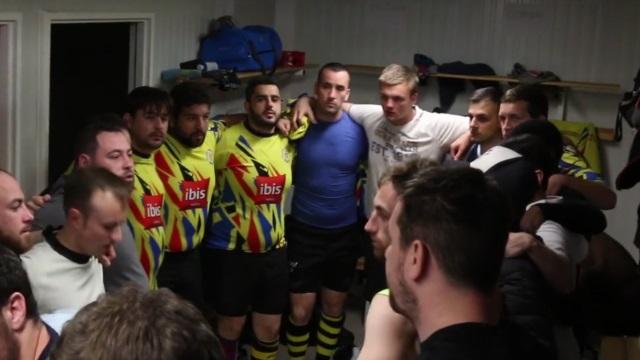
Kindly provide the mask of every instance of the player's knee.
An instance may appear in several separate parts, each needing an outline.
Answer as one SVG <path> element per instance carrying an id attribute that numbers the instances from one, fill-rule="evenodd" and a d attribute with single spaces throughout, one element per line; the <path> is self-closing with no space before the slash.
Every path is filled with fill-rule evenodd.
<path id="1" fill-rule="evenodd" d="M 302 305 L 293 304 L 291 311 L 291 317 L 295 325 L 305 325 L 309 323 L 312 313 L 312 309 Z"/>
<path id="2" fill-rule="evenodd" d="M 322 310 L 326 315 L 334 317 L 338 317 L 342 315 L 344 307 L 344 299 L 340 298 L 332 298 L 328 297 L 322 300 Z"/>
<path id="3" fill-rule="evenodd" d="M 280 325 L 280 321 L 273 321 L 269 322 L 254 322 L 254 331 L 258 339 L 263 342 L 270 342 L 275 340 L 279 338 Z"/>
<path id="4" fill-rule="evenodd" d="M 222 337 L 230 340 L 234 340 L 239 338 L 242 332 L 244 326 L 245 318 L 225 317 L 220 317 L 218 321 L 218 332 Z"/>

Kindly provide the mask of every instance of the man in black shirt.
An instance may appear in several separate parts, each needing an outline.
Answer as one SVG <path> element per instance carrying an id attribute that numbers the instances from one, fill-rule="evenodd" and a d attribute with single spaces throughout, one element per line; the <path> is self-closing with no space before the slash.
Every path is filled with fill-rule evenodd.
<path id="1" fill-rule="evenodd" d="M 420 359 L 509 359 L 520 358 L 517 332 L 500 319 L 500 298 L 496 285 L 505 249 L 509 223 L 509 210 L 506 198 L 479 171 L 467 168 L 449 169 L 430 167 L 425 169 L 401 192 L 388 224 L 388 233 L 392 243 L 385 251 L 387 280 L 391 290 L 390 301 L 393 308 L 411 320 L 417 331 L 421 342 Z"/>

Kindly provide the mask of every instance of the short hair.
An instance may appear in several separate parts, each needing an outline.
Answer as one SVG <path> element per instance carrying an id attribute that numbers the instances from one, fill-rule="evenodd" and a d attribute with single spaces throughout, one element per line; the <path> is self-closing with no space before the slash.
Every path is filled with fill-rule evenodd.
<path id="1" fill-rule="evenodd" d="M 485 175 L 491 179 L 496 183 L 500 190 L 509 200 L 511 219 L 510 230 L 516 232 L 521 231 L 520 222 L 528 204 L 531 203 L 533 198 L 542 188 L 535 172 L 535 166 L 523 156 L 515 158 L 500 161 L 485 171 Z"/>
<path id="2" fill-rule="evenodd" d="M 86 154 L 93 156 L 96 154 L 98 143 L 97 137 L 103 132 L 116 133 L 121 132 L 128 133 L 128 130 L 124 122 L 121 117 L 114 113 L 103 113 L 91 117 L 79 133 L 75 145 L 75 156 L 76 160 L 81 154 Z"/>
<path id="3" fill-rule="evenodd" d="M 388 169 L 383 173 L 378 182 L 378 188 L 386 183 L 391 183 L 396 193 L 402 194 L 410 182 L 419 177 L 430 168 L 438 165 L 435 161 L 422 158 L 416 158 L 404 162 L 398 163 Z"/>
<path id="4" fill-rule="evenodd" d="M 554 156 L 554 150 L 547 144 L 543 138 L 532 134 L 519 134 L 515 136 L 511 136 L 502 143 L 501 146 L 508 148 L 520 154 L 537 170 L 542 170 L 543 174 L 543 180 L 541 186 L 545 189 L 549 178 L 553 174 L 557 173 L 559 157 Z"/>
<path id="5" fill-rule="evenodd" d="M 510 136 L 516 136 L 525 134 L 534 135 L 544 142 L 551 154 L 554 158 L 557 165 L 561 158 L 563 152 L 564 142 L 562 134 L 555 125 L 548 121 L 528 121 L 519 125 L 511 131 Z"/>
<path id="6" fill-rule="evenodd" d="M 159 110 L 165 107 L 167 111 L 171 111 L 171 96 L 164 90 L 147 86 L 141 86 L 132 90 L 126 97 L 126 109 L 125 111 L 133 116 L 138 110 L 145 110 L 150 107 L 154 109 Z"/>
<path id="7" fill-rule="evenodd" d="M 201 83 L 193 82 L 183 82 L 173 87 L 170 94 L 173 102 L 173 115 L 175 120 L 177 121 L 179 114 L 184 108 L 195 105 L 204 104 L 211 106 L 213 102 L 209 92 L 207 86 Z"/>
<path id="8" fill-rule="evenodd" d="M 39 316 L 36 301 L 32 291 L 28 276 L 22 265 L 20 258 L 15 252 L 5 246 L 0 245 L 0 307 L 6 306 L 12 293 L 20 293 L 25 298 L 26 304 L 27 318 L 36 320 Z M 1 238 L 0 243 L 4 243 Z"/>
<path id="9" fill-rule="evenodd" d="M 502 103 L 513 103 L 521 100 L 527 104 L 527 110 L 532 119 L 537 119 L 543 117 L 546 119 L 548 118 L 548 100 L 540 85 L 528 84 L 521 84 L 506 91 L 501 100 Z"/>
<path id="10" fill-rule="evenodd" d="M 419 81 L 416 70 L 407 66 L 396 64 L 391 64 L 384 68 L 381 74 L 378 79 L 382 83 L 390 85 L 396 85 L 406 83 L 408 84 L 411 91 L 413 93 L 417 91 Z"/>
<path id="11" fill-rule="evenodd" d="M 325 64 L 318 70 L 316 82 L 319 83 L 322 75 L 325 70 L 330 70 L 334 72 L 343 72 L 343 71 L 350 75 L 349 69 L 343 64 L 338 62 L 330 62 Z"/>
<path id="12" fill-rule="evenodd" d="M 78 209 L 82 214 L 87 215 L 92 211 L 91 205 L 92 195 L 98 190 L 111 192 L 125 207 L 130 194 L 130 186 L 126 182 L 116 175 L 101 167 L 89 166 L 76 169 L 69 175 L 65 178 L 63 200 L 63 206 L 66 215 L 73 208 Z"/>
<path id="13" fill-rule="evenodd" d="M 488 87 L 480 88 L 474 91 L 470 99 L 470 104 L 475 104 L 479 103 L 483 101 L 489 101 L 499 105 L 503 94 L 501 89 L 496 86 L 490 86 Z"/>
<path id="14" fill-rule="evenodd" d="M 169 290 L 164 288 L 157 290 L 144 290 L 128 285 L 114 293 L 104 295 L 94 302 L 84 307 L 63 328 L 56 348 L 51 356 L 51 360 L 125 359 L 138 360 L 147 359 L 162 360 L 185 359 L 196 360 L 223 359 L 222 351 L 218 340 L 204 317 L 191 303 L 182 299 Z"/>
<path id="15" fill-rule="evenodd" d="M 273 85 L 278 86 L 276 82 L 271 77 L 267 76 L 259 76 L 259 77 L 251 79 L 247 85 L 245 91 L 245 101 L 250 102 L 252 97 L 255 92 L 256 87 L 264 85 Z"/>
<path id="16" fill-rule="evenodd" d="M 411 182 L 401 194 L 403 205 L 398 220 L 402 246 L 406 248 L 416 238 L 427 245 L 448 280 L 453 284 L 488 294 L 495 288 L 503 259 L 510 221 L 508 202 L 505 196 L 478 170 L 470 168 L 453 168 L 431 167 L 424 171 L 422 175 Z"/>

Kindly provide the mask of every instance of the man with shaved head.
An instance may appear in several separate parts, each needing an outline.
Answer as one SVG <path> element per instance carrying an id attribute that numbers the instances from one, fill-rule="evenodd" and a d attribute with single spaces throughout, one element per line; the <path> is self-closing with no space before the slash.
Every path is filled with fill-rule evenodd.
<path id="1" fill-rule="evenodd" d="M 17 253 L 22 253 L 26 251 L 30 248 L 29 233 L 31 229 L 31 224 L 33 216 L 26 206 L 23 191 L 15 178 L 9 173 L 0 169 L 0 235 L 1 243 L 10 248 Z"/>

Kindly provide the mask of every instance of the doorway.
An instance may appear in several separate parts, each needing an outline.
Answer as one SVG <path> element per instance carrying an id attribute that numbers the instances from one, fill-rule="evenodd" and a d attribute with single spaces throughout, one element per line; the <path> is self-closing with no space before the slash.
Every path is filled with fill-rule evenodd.
<path id="1" fill-rule="evenodd" d="M 16 166 L 17 152 L 17 144 L 15 140 L 19 137 L 19 132 L 17 119 L 18 109 L 18 93 L 17 88 L 20 59 L 18 35 L 19 28 L 18 24 L 20 17 L 16 15 L 8 14 L 0 14 L 0 168 L 13 172 L 17 176 Z"/>
<path id="2" fill-rule="evenodd" d="M 37 125 L 40 130 L 36 135 L 37 142 L 34 147 L 36 154 L 36 188 L 43 189 L 67 169 L 73 158 L 73 145 L 77 131 L 91 115 L 103 112 L 120 112 L 127 93 L 136 86 L 150 85 L 152 70 L 152 47 L 154 15 L 145 13 L 120 13 L 116 14 L 84 13 L 46 13 L 41 16 L 41 38 L 40 55 L 41 70 L 38 77 L 39 89 L 37 116 Z"/>
<path id="3" fill-rule="evenodd" d="M 110 112 L 120 113 L 123 109 L 125 97 L 129 90 L 130 54 L 130 24 L 125 22 L 116 23 L 87 23 L 53 24 L 51 30 L 50 109 L 49 107 L 49 159 L 48 180 L 50 184 L 61 175 L 73 160 L 73 146 L 78 132 L 91 117 L 99 113 Z"/>

